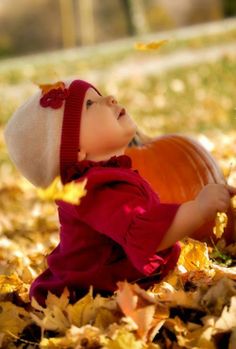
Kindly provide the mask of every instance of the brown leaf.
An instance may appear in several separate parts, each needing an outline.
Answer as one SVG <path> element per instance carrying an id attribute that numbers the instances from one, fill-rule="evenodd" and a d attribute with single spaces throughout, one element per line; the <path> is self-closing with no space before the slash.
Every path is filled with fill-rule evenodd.
<path id="1" fill-rule="evenodd" d="M 226 331 L 231 330 L 234 328 L 236 328 L 236 296 L 233 296 L 231 299 L 230 306 L 225 306 L 220 317 L 216 322 L 215 324 L 215 328 L 218 330 Z"/>

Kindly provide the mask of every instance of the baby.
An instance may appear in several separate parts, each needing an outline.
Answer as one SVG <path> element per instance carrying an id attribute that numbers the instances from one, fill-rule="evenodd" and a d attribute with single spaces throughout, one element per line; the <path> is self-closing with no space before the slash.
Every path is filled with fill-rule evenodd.
<path id="1" fill-rule="evenodd" d="M 73 80 L 45 86 L 18 109 L 8 123 L 5 130 L 5 139 L 11 159 L 22 174 L 36 186 L 46 187 L 60 174 L 63 184 L 73 181 L 82 181 L 87 177 L 87 193 L 78 206 L 57 200 L 60 224 L 60 243 L 48 257 L 48 269 L 38 276 L 31 286 L 30 295 L 43 305 L 48 291 L 60 296 L 65 287 L 69 289 L 72 301 L 86 293 L 91 284 L 95 291 L 104 294 L 114 292 L 118 281 L 138 282 L 144 288 L 165 276 L 176 264 L 180 251 L 179 240 L 197 230 L 200 226 L 214 218 L 217 211 L 226 211 L 230 203 L 230 195 L 236 193 L 236 189 L 223 184 L 211 184 L 204 187 L 195 199 L 180 205 L 161 203 L 158 197 L 147 182 L 132 167 L 130 158 L 123 153 L 138 129 L 125 108 L 121 106 L 113 96 L 104 96 L 90 83 L 80 80 Z"/>

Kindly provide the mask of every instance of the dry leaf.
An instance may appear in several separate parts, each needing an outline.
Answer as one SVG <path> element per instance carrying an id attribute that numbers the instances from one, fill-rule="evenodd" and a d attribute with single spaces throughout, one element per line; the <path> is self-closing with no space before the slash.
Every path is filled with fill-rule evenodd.
<path id="1" fill-rule="evenodd" d="M 65 185 L 62 184 L 60 179 L 61 178 L 57 177 L 56 178 L 53 182 L 48 188 L 44 189 L 38 189 L 37 192 L 40 199 L 43 200 L 47 201 L 62 200 L 69 203 L 77 205 L 80 203 L 80 199 L 87 194 L 85 189 L 86 183 L 86 179 L 82 182 L 75 182 L 73 181 Z"/>
<path id="2" fill-rule="evenodd" d="M 31 317 L 42 330 L 52 330 L 56 331 L 63 332 L 70 327 L 69 320 L 65 314 L 66 308 L 69 302 L 69 293 L 67 289 L 65 289 L 61 296 L 57 297 L 49 292 L 46 301 L 46 308 L 41 307 L 34 298 L 32 301 L 32 306 L 36 309 L 42 312 L 42 313 L 38 315 L 31 313 Z"/>
<path id="3" fill-rule="evenodd" d="M 56 89 L 60 88 L 65 89 L 65 85 L 64 82 L 60 81 L 57 82 L 53 84 L 39 84 L 39 87 L 42 91 L 43 95 L 50 91 L 54 89 Z"/>
<path id="4" fill-rule="evenodd" d="M 236 280 L 236 267 L 224 267 L 220 265 L 216 264 L 213 263 L 212 266 L 215 272 L 215 276 L 214 279 L 216 280 L 220 279 L 224 277 L 226 277 L 233 280 Z"/>
<path id="5" fill-rule="evenodd" d="M 180 335 L 177 336 L 178 340 L 178 344 L 180 344 L 182 348 L 190 349 L 194 348 L 195 349 L 217 349 L 212 340 L 212 336 L 213 336 L 215 332 L 213 327 L 209 326 L 210 327 L 202 327 L 192 332 L 188 332 L 184 337 Z"/>
<path id="6" fill-rule="evenodd" d="M 18 276 L 14 274 L 13 274 L 9 276 L 5 275 L 0 275 L 0 294 L 4 294 L 8 293 L 17 292 L 15 291 L 21 292 L 24 287 L 22 280 L 20 280 Z M 24 290 L 25 292 L 25 289 Z"/>
<path id="7" fill-rule="evenodd" d="M 79 300 L 73 305 L 69 304 L 66 311 L 67 311 L 71 324 L 80 327 L 86 324 L 91 323 L 91 320 L 95 321 L 96 308 L 95 310 L 94 304 L 94 300 L 92 294 L 92 288 L 91 288 L 88 294 L 83 297 L 83 298 Z"/>
<path id="8" fill-rule="evenodd" d="M 211 263 L 209 259 L 207 244 L 193 239 L 186 239 L 186 242 L 185 242 L 183 247 L 182 247 L 180 256 L 177 264 L 182 266 L 187 270 L 185 271 L 200 270 L 208 270 Z"/>
<path id="9" fill-rule="evenodd" d="M 218 315 L 220 315 L 224 306 L 230 302 L 231 297 L 235 296 L 236 294 L 236 284 L 234 281 L 225 277 L 216 282 L 216 283 L 206 290 L 203 290 L 204 294 L 205 295 L 201 295 L 200 300 L 201 306 L 211 312 L 211 314 Z"/>
<path id="10" fill-rule="evenodd" d="M 156 333 L 163 324 L 163 319 L 168 318 L 169 314 L 168 308 L 164 306 L 159 305 L 155 300 L 155 298 L 149 295 L 137 285 L 132 285 L 125 282 L 119 282 L 118 285 L 117 298 L 117 302 L 125 315 L 133 320 L 137 327 L 137 333 L 140 338 L 146 339 L 155 336 L 154 332 Z"/>
<path id="11" fill-rule="evenodd" d="M 128 349 L 126 348 L 133 349 L 143 349 L 143 345 L 144 343 L 139 340 L 137 340 L 133 333 L 121 328 L 122 329 L 118 330 L 112 338 L 106 342 L 105 348 L 108 349 Z"/>
<path id="12" fill-rule="evenodd" d="M 7 334 L 12 334 L 16 336 L 21 333 L 24 328 L 30 323 L 32 322 L 30 316 L 28 312 L 22 308 L 15 305 L 10 302 L 0 302 L 0 333 Z"/>
<path id="13" fill-rule="evenodd" d="M 136 45 L 134 46 L 136 50 L 146 51 L 153 50 L 157 50 L 161 48 L 162 46 L 168 42 L 168 40 L 158 40 L 160 41 L 155 41 L 147 43 L 139 42 L 134 44 Z"/>
<path id="14" fill-rule="evenodd" d="M 218 330 L 226 331 L 230 331 L 231 329 L 236 328 L 236 296 L 233 296 L 231 299 L 230 306 L 225 306 L 220 317 L 216 322 L 215 324 L 215 328 Z M 235 289 L 235 294 L 236 292 L 236 287 Z"/>
<path id="15" fill-rule="evenodd" d="M 215 221 L 215 225 L 213 229 L 213 232 L 217 239 L 221 238 L 227 225 L 228 221 L 228 217 L 226 213 L 224 212 L 217 212 L 216 218 Z"/>

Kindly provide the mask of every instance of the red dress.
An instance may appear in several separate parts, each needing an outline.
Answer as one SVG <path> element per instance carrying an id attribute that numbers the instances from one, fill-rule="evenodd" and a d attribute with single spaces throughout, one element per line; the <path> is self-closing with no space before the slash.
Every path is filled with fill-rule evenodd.
<path id="1" fill-rule="evenodd" d="M 170 225 L 179 207 L 179 204 L 169 204 L 161 203 L 158 197 L 147 182 L 135 171 L 131 169 L 131 160 L 127 155 L 112 157 L 109 161 L 103 162 L 84 161 L 75 165 L 68 176 L 68 181 L 75 180 L 80 181 L 87 177 L 86 196 L 82 198 L 79 206 L 70 204 L 62 201 L 57 201 L 60 225 L 60 243 L 47 258 L 48 269 L 36 278 L 31 287 L 30 296 L 35 298 L 39 303 L 43 304 L 48 291 L 60 295 L 66 286 L 71 293 L 83 291 L 87 292 L 91 284 L 96 292 L 115 291 L 117 282 L 125 280 L 138 283 L 145 288 L 152 282 L 167 274 L 176 264 L 180 251 L 180 247 L 178 243 L 167 249 L 157 253 L 157 248 Z"/>

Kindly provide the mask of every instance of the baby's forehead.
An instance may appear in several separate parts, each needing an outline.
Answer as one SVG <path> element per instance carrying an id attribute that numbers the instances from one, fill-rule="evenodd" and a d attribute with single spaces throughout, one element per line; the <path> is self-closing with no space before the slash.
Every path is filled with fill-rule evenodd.
<path id="1" fill-rule="evenodd" d="M 85 97 L 88 98 L 97 98 L 101 96 L 101 95 L 98 94 L 98 93 L 94 88 L 90 87 L 87 91 Z"/>

